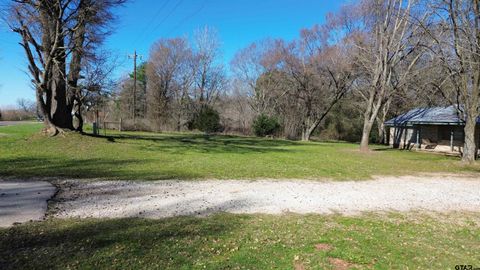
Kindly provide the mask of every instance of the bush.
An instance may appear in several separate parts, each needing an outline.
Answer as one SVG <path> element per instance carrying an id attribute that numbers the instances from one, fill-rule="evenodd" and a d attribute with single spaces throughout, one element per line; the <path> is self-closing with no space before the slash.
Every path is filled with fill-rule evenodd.
<path id="1" fill-rule="evenodd" d="M 261 114 L 255 118 L 253 124 L 253 128 L 255 135 L 260 137 L 264 137 L 268 135 L 273 135 L 277 132 L 278 132 L 281 126 L 280 125 L 277 119 L 273 117 L 270 117 L 264 114 Z"/>
<path id="2" fill-rule="evenodd" d="M 189 124 L 189 129 L 197 129 L 204 132 L 209 133 L 219 132 L 222 131 L 222 127 L 220 123 L 220 117 L 218 112 L 212 108 L 208 106 L 203 106 L 200 110 L 194 117 Z"/>

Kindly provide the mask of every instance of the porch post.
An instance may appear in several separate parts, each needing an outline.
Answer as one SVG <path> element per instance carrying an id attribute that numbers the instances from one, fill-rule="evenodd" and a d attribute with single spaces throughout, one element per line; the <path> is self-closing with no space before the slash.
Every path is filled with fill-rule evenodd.
<path id="1" fill-rule="evenodd" d="M 392 128 L 390 127 L 388 127 L 386 134 L 386 139 L 385 144 L 389 146 L 390 146 L 390 140 L 391 132 Z"/>
<path id="2" fill-rule="evenodd" d="M 418 151 L 420 148 L 421 150 L 420 139 L 420 126 L 417 126 L 416 133 L 416 143 Z"/>
<path id="3" fill-rule="evenodd" d="M 451 128 L 450 141 L 450 143 L 451 151 L 454 152 L 454 143 L 453 145 L 454 139 L 454 128 Z"/>
<path id="4" fill-rule="evenodd" d="M 477 151 L 476 154 L 477 154 L 476 156 L 477 160 L 480 156 L 479 152 L 480 146 L 480 129 L 477 128 L 477 132 L 478 140 L 476 150 Z"/>

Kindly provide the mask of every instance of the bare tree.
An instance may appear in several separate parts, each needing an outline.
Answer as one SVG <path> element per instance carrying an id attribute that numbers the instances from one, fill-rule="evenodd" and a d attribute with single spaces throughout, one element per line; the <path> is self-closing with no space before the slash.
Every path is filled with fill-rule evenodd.
<path id="1" fill-rule="evenodd" d="M 117 58 L 105 51 L 100 51 L 94 55 L 89 57 L 83 61 L 80 78 L 76 83 L 76 92 L 73 99 L 73 125 L 76 130 L 81 131 L 83 130 L 84 120 L 84 114 L 93 108 L 97 108 L 104 103 L 104 100 L 112 94 L 115 84 L 111 78 L 112 73 L 114 72 L 118 63 Z"/>
<path id="2" fill-rule="evenodd" d="M 380 122 L 383 122 L 383 118 L 386 114 L 391 99 L 395 93 L 404 87 L 418 60 L 422 54 L 417 52 L 420 47 L 417 35 L 420 27 L 411 23 L 412 6 L 415 0 L 363 0 L 359 4 L 349 7 L 349 12 L 344 12 L 345 29 L 349 31 L 349 45 L 356 63 L 356 68 L 363 78 L 358 80 L 355 85 L 359 93 L 365 101 L 364 120 L 361 143 L 360 147 L 361 151 L 369 151 L 369 139 L 374 124 L 381 112 Z"/>
<path id="3" fill-rule="evenodd" d="M 32 101 L 24 98 L 21 98 L 17 100 L 17 104 L 18 108 L 22 110 L 23 112 L 31 114 L 35 114 L 36 109 L 35 104 L 36 103 Z"/>
<path id="4" fill-rule="evenodd" d="M 237 79 L 234 79 L 230 81 L 229 87 L 230 91 L 221 96 L 215 107 L 220 113 L 222 125 L 225 128 L 223 132 L 230 133 L 238 133 L 246 135 L 251 134 L 250 126 L 253 121 L 255 113 L 252 109 L 250 99 L 251 98 L 247 95 L 248 91 L 244 89 L 245 84 Z"/>
<path id="5" fill-rule="evenodd" d="M 251 107 L 258 115 L 263 114 L 269 114 L 276 109 L 275 96 L 268 92 L 269 90 L 280 89 L 279 80 L 270 80 L 262 79 L 262 87 L 259 87 L 258 80 L 268 74 L 273 74 L 275 66 L 271 59 L 275 53 L 274 49 L 278 41 L 268 39 L 258 42 L 252 43 L 252 44 L 236 53 L 230 65 L 238 85 L 242 85 L 240 89 L 244 90 L 244 93 L 248 98 Z"/>
<path id="6" fill-rule="evenodd" d="M 450 104 L 456 104 L 459 111 L 459 115 L 465 120 L 464 134 L 465 140 L 462 162 L 474 163 L 478 147 L 475 137 L 475 132 L 480 111 L 480 0 L 439 0 L 431 2 L 428 6 L 432 13 L 430 25 L 423 24 L 433 41 L 430 47 L 433 66 L 439 65 L 446 76 L 435 84 Z"/>
<path id="7" fill-rule="evenodd" d="M 189 100 L 189 91 L 193 81 L 193 73 L 191 69 L 191 62 L 192 54 L 191 49 L 186 39 L 180 38 L 161 40 L 154 44 L 151 50 L 149 63 L 147 67 L 147 76 L 149 79 L 147 90 L 148 100 L 148 111 L 151 117 L 159 122 L 165 122 L 166 118 L 170 116 L 175 118 L 176 129 L 179 130 L 183 124 L 183 116 L 186 112 L 186 107 Z"/>
<path id="8" fill-rule="evenodd" d="M 306 29 L 302 31 L 300 40 L 290 46 L 290 52 L 284 51 L 287 56 L 284 63 L 285 69 L 290 79 L 295 87 L 295 91 L 290 91 L 288 96 L 293 96 L 296 103 L 300 105 L 298 111 L 301 116 L 301 130 L 302 140 L 306 141 L 310 140 L 311 135 L 329 113 L 338 101 L 343 98 L 350 88 L 352 81 L 352 71 L 344 56 L 346 52 L 342 48 L 340 44 L 332 45 L 328 44 L 330 33 L 330 28 L 326 26 L 321 26 L 317 25 L 311 29 Z"/>
<path id="9" fill-rule="evenodd" d="M 102 1 L 84 0 L 13 0 L 9 8 L 10 14 L 7 22 L 12 30 L 20 35 L 22 39 L 21 45 L 25 52 L 29 65 L 28 69 L 32 78 L 32 82 L 35 89 L 38 106 L 44 118 L 45 125 L 49 132 L 55 134 L 64 129 L 74 130 L 72 113 L 74 109 L 74 103 L 78 103 L 79 91 L 78 83 L 81 78 L 82 64 L 87 55 L 93 54 L 96 48 L 110 31 L 110 24 L 114 18 L 112 8 L 125 2 L 124 0 L 106 0 Z"/>
<path id="10" fill-rule="evenodd" d="M 194 81 L 193 96 L 197 103 L 198 107 L 206 105 L 213 105 L 219 96 L 224 92 L 226 83 L 226 77 L 224 68 L 221 61 L 220 43 L 217 32 L 213 29 L 206 27 L 196 31 L 194 35 L 194 49 L 192 61 L 192 65 L 194 77 Z"/>
<path id="11" fill-rule="evenodd" d="M 310 140 L 311 135 L 336 104 L 349 90 L 353 81 L 353 73 L 350 65 L 346 58 L 347 54 L 344 46 L 339 42 L 331 42 L 336 28 L 329 24 L 302 30 L 299 39 L 287 44 L 282 40 L 267 40 L 253 44 L 237 53 L 231 65 L 237 79 L 243 82 L 252 102 L 252 108 L 259 114 L 274 114 L 281 115 L 284 128 L 284 132 L 287 137 L 297 137 L 300 133 L 302 140 Z"/>

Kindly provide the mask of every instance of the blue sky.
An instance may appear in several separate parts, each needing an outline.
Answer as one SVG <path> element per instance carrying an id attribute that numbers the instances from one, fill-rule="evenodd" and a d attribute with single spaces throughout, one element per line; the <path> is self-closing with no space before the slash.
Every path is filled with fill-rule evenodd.
<path id="1" fill-rule="evenodd" d="M 191 36 L 194 30 L 206 26 L 216 28 L 222 43 L 223 59 L 227 66 L 236 51 L 255 41 L 269 37 L 290 40 L 297 37 L 300 29 L 324 22 L 326 13 L 337 11 L 344 1 L 326 0 L 155 0 L 133 0 L 125 6 L 117 10 L 119 19 L 116 25 L 116 32 L 106 40 L 105 47 L 119 57 L 121 64 L 116 72 L 118 76 L 127 73 L 131 68 L 132 64 L 126 55 L 132 54 L 134 49 L 146 59 L 152 43 L 159 39 L 180 36 Z M 25 57 L 18 43 L 18 37 L 2 25 L 0 29 L 0 107 L 6 107 L 15 104 L 17 99 L 22 98 L 34 99 L 34 93 L 30 86 Z"/>

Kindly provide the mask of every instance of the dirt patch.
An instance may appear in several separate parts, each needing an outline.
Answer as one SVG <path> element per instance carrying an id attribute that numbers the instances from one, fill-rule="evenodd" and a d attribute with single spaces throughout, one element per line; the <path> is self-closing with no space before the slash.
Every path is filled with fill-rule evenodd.
<path id="1" fill-rule="evenodd" d="M 304 270 L 306 269 L 302 262 L 300 260 L 299 256 L 295 256 L 293 266 L 294 264 L 294 270 Z"/>
<path id="2" fill-rule="evenodd" d="M 328 251 L 332 249 L 333 248 L 330 244 L 320 243 L 321 244 L 316 244 L 315 246 L 315 250 L 320 251 Z"/>
<path id="3" fill-rule="evenodd" d="M 344 260 L 337 258 L 329 258 L 328 260 L 330 264 L 334 267 L 335 270 L 347 270 L 355 266 L 354 265 L 354 264 L 348 262 Z"/>
<path id="4" fill-rule="evenodd" d="M 294 270 L 305 270 L 305 265 L 304 267 L 303 263 L 299 262 L 295 261 L 297 262 L 294 262 Z"/>

